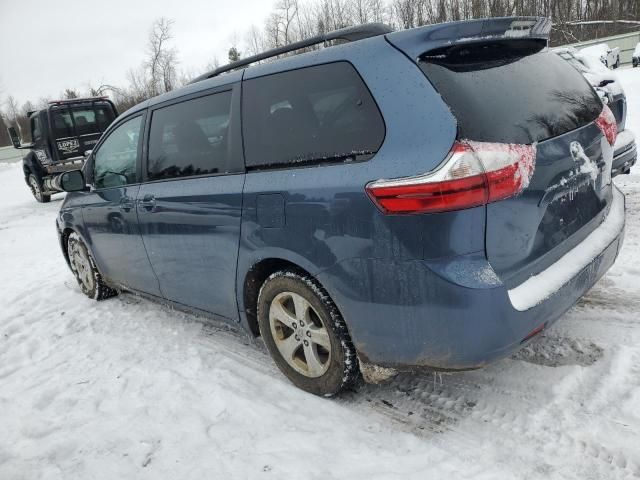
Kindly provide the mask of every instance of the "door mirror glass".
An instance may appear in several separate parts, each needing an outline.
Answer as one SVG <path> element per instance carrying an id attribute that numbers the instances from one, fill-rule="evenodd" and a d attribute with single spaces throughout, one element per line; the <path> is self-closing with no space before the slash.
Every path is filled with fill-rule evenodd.
<path id="1" fill-rule="evenodd" d="M 14 148 L 19 148 L 21 147 L 21 143 L 20 138 L 16 131 L 17 130 L 13 127 L 8 127 L 7 129 L 11 139 Z"/>
<path id="2" fill-rule="evenodd" d="M 80 170 L 73 170 L 62 173 L 58 179 L 60 190 L 67 192 L 72 192 L 81 191 L 85 190 L 86 186 L 85 180 L 83 175 Z"/>

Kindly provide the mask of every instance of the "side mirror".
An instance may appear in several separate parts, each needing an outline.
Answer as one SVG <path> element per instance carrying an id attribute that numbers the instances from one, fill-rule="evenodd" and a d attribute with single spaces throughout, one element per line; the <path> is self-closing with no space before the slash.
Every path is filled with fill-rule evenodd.
<path id="1" fill-rule="evenodd" d="M 89 158 L 92 155 L 93 151 L 94 150 L 86 150 L 84 154 L 84 156 L 85 160 Z"/>
<path id="2" fill-rule="evenodd" d="M 70 192 L 82 191 L 86 189 L 86 185 L 85 181 L 84 176 L 80 170 L 70 170 L 59 175 L 56 180 L 57 185 L 61 191 Z"/>
<path id="3" fill-rule="evenodd" d="M 603 80 L 599 83 L 599 87 L 603 87 L 612 83 L 614 83 L 614 80 L 608 79 L 604 80 Z"/>
<path id="4" fill-rule="evenodd" d="M 20 138 L 16 131 L 17 130 L 13 127 L 8 127 L 7 130 L 10 136 L 14 148 L 19 149 L 21 148 L 21 143 Z"/>

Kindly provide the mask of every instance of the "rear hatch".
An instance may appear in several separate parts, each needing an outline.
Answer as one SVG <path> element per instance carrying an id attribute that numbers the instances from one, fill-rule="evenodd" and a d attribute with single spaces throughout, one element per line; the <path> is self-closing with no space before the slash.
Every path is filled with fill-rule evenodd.
<path id="1" fill-rule="evenodd" d="M 57 150 L 57 157 L 60 161 L 83 156 L 87 150 L 92 150 L 99 138 L 116 116 L 112 106 L 107 102 L 93 102 L 84 104 L 64 103 L 50 107 L 50 124 L 53 141 L 52 147 Z"/>
<path id="2" fill-rule="evenodd" d="M 487 204 L 486 254 L 493 268 L 508 287 L 519 284 L 530 276 L 545 269 L 581 241 L 599 225 L 612 198 L 611 183 L 612 150 L 600 127 L 603 109 L 600 99 L 582 75 L 559 57 L 526 40 L 488 41 L 430 51 L 419 59 L 419 66 L 450 107 L 458 122 L 458 139 L 464 141 L 532 145 L 536 147 L 535 168 L 526 188 L 517 196 Z"/>

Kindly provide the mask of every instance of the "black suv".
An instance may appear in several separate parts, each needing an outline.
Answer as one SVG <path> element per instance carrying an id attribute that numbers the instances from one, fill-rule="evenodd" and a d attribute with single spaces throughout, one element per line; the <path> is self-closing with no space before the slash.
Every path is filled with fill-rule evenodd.
<path id="1" fill-rule="evenodd" d="M 104 97 L 51 101 L 46 108 L 28 113 L 29 118 L 32 143 L 22 145 L 18 135 L 13 127 L 8 129 L 15 149 L 29 149 L 29 153 L 23 159 L 23 169 L 26 182 L 38 202 L 49 202 L 52 194 L 59 191 L 52 180 L 65 171 L 80 168 L 84 162 L 85 154 L 91 150 L 102 134 L 117 116 L 116 108 L 110 100 Z"/>

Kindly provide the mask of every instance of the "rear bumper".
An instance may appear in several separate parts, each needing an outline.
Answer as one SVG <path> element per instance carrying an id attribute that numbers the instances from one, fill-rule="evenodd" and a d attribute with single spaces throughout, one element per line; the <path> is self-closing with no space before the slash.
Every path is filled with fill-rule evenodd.
<path id="1" fill-rule="evenodd" d="M 628 171 L 636 163 L 637 155 L 637 149 L 634 136 L 632 132 L 628 130 L 623 130 L 618 136 L 618 138 L 614 146 L 614 158 L 612 164 L 612 177 Z"/>
<path id="2" fill-rule="evenodd" d="M 607 218 L 593 234 L 601 232 L 595 240 L 582 242 L 575 250 L 586 244 L 580 254 L 574 254 L 572 276 L 551 292 L 547 292 L 530 305 L 514 307 L 509 292 L 499 281 L 488 264 L 477 253 L 436 263 L 421 261 L 397 261 L 378 259 L 353 259 L 341 262 L 318 276 L 340 309 L 349 327 L 353 341 L 363 362 L 402 370 L 423 367 L 446 370 L 460 370 L 477 368 L 508 355 L 522 345 L 533 330 L 550 326 L 578 301 L 614 263 L 623 240 L 624 228 L 624 196 L 614 188 L 614 202 Z M 614 207 L 622 209 L 622 218 L 611 222 Z M 576 267 L 576 258 L 581 259 Z"/>

